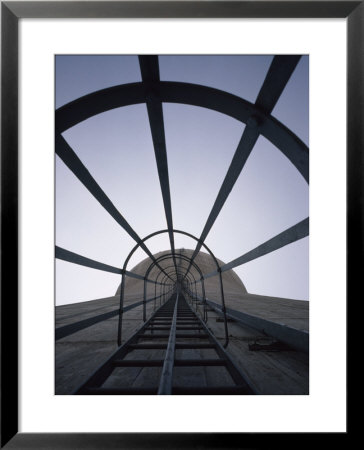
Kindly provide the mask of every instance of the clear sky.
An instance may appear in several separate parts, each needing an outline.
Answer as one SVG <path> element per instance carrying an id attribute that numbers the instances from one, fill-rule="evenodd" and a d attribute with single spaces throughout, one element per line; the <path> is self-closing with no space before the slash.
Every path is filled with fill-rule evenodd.
<path id="1" fill-rule="evenodd" d="M 142 104 L 112 110 L 93 117 L 67 130 L 63 135 L 123 216 L 141 237 L 167 227 L 158 176 L 146 106 Z M 309 192 L 307 183 L 285 156 L 272 144 L 261 136 L 205 242 L 220 260 L 227 262 L 239 256 L 300 221 L 309 215 Z M 207 109 L 185 105 L 163 104 L 174 228 L 192 233 L 199 238 L 244 129 L 244 124 L 232 118 Z M 135 243 L 99 204 L 56 155 L 56 245 L 104 263 L 120 267 Z M 179 56 L 159 56 L 161 80 L 193 82 L 225 90 L 254 103 L 273 57 L 269 55 Z M 142 81 L 137 56 L 101 55 L 61 55 L 56 57 L 56 108 L 93 91 L 120 84 Z M 234 269 L 250 293 L 308 300 L 308 253 L 309 239 L 306 238 Z M 120 280 L 120 276 L 56 260 L 56 304 L 64 304 L 114 295 Z M 308 145 L 309 101 L 309 56 L 303 56 L 272 113 Z M 170 248 L 167 234 L 148 240 L 148 246 L 153 253 Z M 175 246 L 195 249 L 195 241 L 175 234 Z M 137 252 L 128 265 L 129 270 L 147 256 L 142 250 Z"/>

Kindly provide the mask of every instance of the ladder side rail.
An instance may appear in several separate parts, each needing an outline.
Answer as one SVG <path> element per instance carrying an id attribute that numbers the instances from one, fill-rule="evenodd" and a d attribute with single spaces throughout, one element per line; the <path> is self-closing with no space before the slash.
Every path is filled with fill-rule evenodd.
<path id="1" fill-rule="evenodd" d="M 177 293 L 172 322 L 171 329 L 164 362 L 160 381 L 158 391 L 158 395 L 172 395 L 173 372 L 175 353 L 176 336 L 177 314 L 179 294 Z"/>
<path id="2" fill-rule="evenodd" d="M 117 359 L 121 359 L 127 354 L 129 350 L 129 346 L 137 343 L 139 337 L 145 330 L 158 312 L 166 305 L 164 304 L 159 307 L 147 322 L 143 323 L 141 327 L 122 345 L 109 357 L 107 361 L 101 364 L 86 381 L 81 384 L 73 393 L 75 395 L 84 393 L 84 391 L 91 387 L 97 387 L 101 386 L 111 373 L 114 368 L 113 361 Z"/>
<path id="3" fill-rule="evenodd" d="M 200 322 L 204 330 L 208 336 L 210 341 L 215 345 L 215 349 L 217 353 L 222 359 L 226 360 L 226 366 L 235 383 L 239 385 L 243 383 L 246 387 L 249 394 L 258 394 L 258 392 L 254 385 L 251 383 L 247 376 L 243 374 L 241 370 L 235 364 L 230 356 L 220 343 L 218 342 L 216 338 L 203 321 L 194 312 L 190 305 L 186 302 L 191 311 L 194 313 Z"/>

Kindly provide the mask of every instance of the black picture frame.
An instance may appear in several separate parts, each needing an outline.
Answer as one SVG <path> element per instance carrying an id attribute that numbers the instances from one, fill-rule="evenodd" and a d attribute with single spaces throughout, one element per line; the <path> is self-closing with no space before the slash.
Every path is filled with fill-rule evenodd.
<path id="1" fill-rule="evenodd" d="M 347 273 L 347 302 L 359 292 L 359 282 L 363 267 L 363 193 L 364 105 L 364 1 L 243 1 L 66 1 L 1 1 L 1 8 L 1 448 L 12 449 L 99 449 L 110 448 L 129 449 L 150 448 L 154 449 L 171 448 L 175 449 L 190 448 L 269 448 L 279 436 L 281 446 L 297 445 L 297 433 L 114 433 L 19 433 L 18 428 L 18 258 L 18 43 L 18 23 L 21 18 L 237 18 L 347 18 L 347 24 Z M 299 438 L 299 444 L 305 444 L 313 435 L 318 446 L 321 433 L 304 433 Z M 349 437 L 349 424 L 346 433 L 337 433 L 336 442 Z M 326 440 L 327 436 L 322 432 L 322 437 Z"/>

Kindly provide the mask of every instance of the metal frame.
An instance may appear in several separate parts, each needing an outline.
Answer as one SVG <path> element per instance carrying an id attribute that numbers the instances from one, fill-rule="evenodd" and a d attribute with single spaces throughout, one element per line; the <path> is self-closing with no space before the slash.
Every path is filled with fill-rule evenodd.
<path id="1" fill-rule="evenodd" d="M 165 254 L 158 258 L 157 257 L 158 262 L 164 261 L 165 259 L 169 259 L 173 258 L 174 266 L 176 269 L 177 279 L 179 273 L 176 267 L 176 256 L 181 259 L 183 259 L 186 261 L 191 261 L 191 258 L 186 255 L 179 253 L 170 254 Z M 201 278 L 200 279 L 202 290 L 203 299 L 205 300 L 205 291 L 204 278 L 201 270 L 198 265 L 194 262 L 192 262 L 193 266 L 198 272 Z M 146 299 L 146 285 L 149 274 L 153 269 L 156 263 L 152 262 L 148 268 L 145 274 L 144 285 L 144 302 Z M 204 301 L 204 320 L 206 315 L 206 306 Z M 164 268 L 166 270 L 172 266 L 168 266 Z M 155 282 L 157 281 L 158 277 L 161 272 L 159 272 Z M 197 291 L 196 294 L 197 297 Z M 195 282 L 196 284 L 196 279 Z"/>
<path id="2" fill-rule="evenodd" d="M 170 192 L 168 168 L 166 143 L 165 138 L 162 103 L 159 97 L 152 90 L 146 97 L 146 103 L 150 125 L 156 160 L 166 218 L 172 254 L 175 250 L 174 245 L 172 210 Z M 160 82 L 159 69 L 159 62 L 157 56 L 139 56 L 139 61 L 143 84 L 148 85 Z M 174 260 L 175 268 L 177 262 Z"/>
<path id="3" fill-rule="evenodd" d="M 120 294 L 120 314 L 119 318 L 118 339 L 118 345 L 121 345 L 122 325 L 122 319 L 123 307 L 125 291 L 125 281 L 126 269 L 129 261 L 132 256 L 142 243 L 143 244 L 148 240 L 160 234 L 169 232 L 168 228 L 167 230 L 160 230 L 150 234 L 142 239 L 135 245 L 125 260 L 123 267 Z M 228 329 L 223 284 L 221 269 L 217 259 L 214 254 L 204 242 L 201 242 L 201 246 L 203 246 L 207 251 L 210 255 L 215 263 L 219 277 L 220 292 L 222 309 L 224 320 L 225 337 L 226 337 L 224 346 L 228 346 Z M 173 229 L 173 233 L 182 234 L 189 237 L 193 239 L 199 243 L 199 239 L 190 233 L 181 230 Z M 186 274 L 188 273 L 189 269 L 188 267 Z"/>
<path id="4" fill-rule="evenodd" d="M 95 372 L 74 391 L 74 395 L 179 395 L 183 394 L 196 395 L 227 395 L 231 394 L 248 395 L 254 395 L 258 393 L 254 385 L 247 374 L 236 366 L 232 359 L 187 302 L 179 287 L 176 292 L 159 308 L 141 328 L 132 335 L 124 345 L 119 347 Z M 224 367 L 234 384 L 226 383 L 207 386 L 203 383 L 192 386 L 173 386 L 173 368 L 178 367 Z M 161 367 L 161 374 L 159 378 L 159 383 L 153 386 L 105 386 L 109 377 L 113 375 L 113 370 L 119 367 L 124 368 L 134 368 Z M 210 349 L 216 352 L 218 358 L 206 358 L 200 357 L 194 358 L 175 358 L 175 352 L 179 349 Z M 146 358 L 126 359 L 128 353 L 137 349 L 150 350 L 165 349 L 166 351 L 163 358 Z M 144 342 L 151 340 L 155 342 Z"/>
<path id="5" fill-rule="evenodd" d="M 160 82 L 158 56 L 139 56 L 142 78 L 142 82 L 123 85 L 105 89 L 89 94 L 63 106 L 56 111 L 56 153 L 98 201 L 137 243 L 133 250 L 140 247 L 155 261 L 144 242 L 150 238 L 141 239 L 125 219 L 116 209 L 61 134 L 71 126 L 96 114 L 118 107 L 145 102 L 147 107 L 168 229 L 172 254 L 174 254 L 174 233 L 172 217 L 167 157 L 163 119 L 162 102 L 185 103 L 217 110 L 240 120 L 246 124 L 243 134 L 221 188 L 199 239 L 195 238 L 197 243 L 192 259 L 185 275 L 189 272 L 193 261 L 196 257 L 243 168 L 261 133 L 287 156 L 308 183 L 308 150 L 304 143 L 282 124 L 270 115 L 301 57 L 285 55 L 274 57 L 254 105 L 238 97 L 219 90 L 186 83 Z M 118 345 L 121 345 L 123 308 L 125 285 L 125 270 L 131 255 L 129 254 L 123 267 L 120 295 L 120 309 L 118 335 Z M 212 274 L 219 274 L 222 307 L 224 312 L 225 346 L 228 346 L 228 331 L 221 268 L 214 257 L 218 270 Z M 175 258 L 174 263 L 177 271 Z"/>
<path id="6" fill-rule="evenodd" d="M 122 434 L 87 433 L 81 434 L 18 433 L 18 355 L 18 309 L 17 302 L 6 301 L 10 295 L 15 299 L 18 294 L 18 126 L 18 22 L 20 18 L 51 18 L 116 17 L 131 18 L 135 17 L 222 18 L 348 18 L 348 107 L 347 132 L 348 184 L 347 273 L 348 297 L 354 298 L 358 291 L 363 267 L 362 260 L 363 225 L 362 204 L 363 192 L 362 175 L 364 171 L 363 156 L 359 149 L 364 147 L 363 113 L 362 100 L 364 95 L 363 58 L 363 37 L 364 9 L 362 1 L 292 1 L 287 2 L 266 1 L 202 2 L 81 2 L 2 2 L 2 168 L 2 254 L 2 273 L 1 358 L 2 378 L 1 407 L 1 446 L 8 448 L 57 448 L 61 449 L 81 447 L 91 449 L 110 447 L 130 448 L 134 446 L 144 446 L 146 442 L 159 448 L 166 445 L 187 448 L 198 446 L 208 448 L 212 446 L 226 448 L 240 446 L 242 437 L 230 434 L 149 434 Z M 280 437 L 278 433 L 244 434 L 245 446 L 260 446 L 263 441 L 267 444 Z M 327 445 L 327 434 L 300 434 L 300 442 L 307 445 L 313 437 L 316 444 L 321 440 Z M 348 434 L 335 433 L 335 442 L 346 446 Z M 285 435 L 285 442 L 291 441 L 292 446 L 297 440 L 297 434 Z"/>
<path id="7" fill-rule="evenodd" d="M 142 280 L 145 280 L 142 276 L 133 272 L 124 270 L 119 268 L 102 263 L 83 256 L 57 246 L 55 246 L 55 258 L 66 261 L 72 263 L 99 270 L 116 274 L 124 274 L 130 277 Z M 146 280 L 151 283 L 155 283 L 155 281 L 151 280 Z"/>
<path id="8" fill-rule="evenodd" d="M 164 362 L 162 370 L 162 374 L 158 390 L 158 395 L 171 395 L 172 391 L 173 369 L 175 356 L 176 333 L 177 327 L 177 312 L 179 296 L 179 293 L 177 293 L 174 309 L 171 328 Z"/>

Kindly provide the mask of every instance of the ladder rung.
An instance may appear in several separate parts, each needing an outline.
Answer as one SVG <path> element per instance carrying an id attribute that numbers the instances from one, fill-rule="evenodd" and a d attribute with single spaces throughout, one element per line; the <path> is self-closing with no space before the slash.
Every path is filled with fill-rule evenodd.
<path id="1" fill-rule="evenodd" d="M 218 386 L 204 387 L 172 387 L 172 395 L 230 395 L 234 394 L 235 395 L 239 394 L 244 395 L 249 393 L 244 386 Z M 82 395 L 153 395 L 157 394 L 157 387 L 147 388 L 138 387 L 122 388 L 104 388 L 85 388 L 79 393 Z"/>
<path id="2" fill-rule="evenodd" d="M 207 334 L 203 333 L 196 334 L 180 333 L 178 334 L 177 332 L 176 337 L 177 338 L 196 338 L 203 339 L 207 339 L 210 337 Z"/>
<path id="3" fill-rule="evenodd" d="M 176 343 L 176 349 L 208 349 L 215 348 L 215 346 L 214 344 L 194 343 L 190 342 L 192 343 L 184 342 L 186 343 Z"/>
<path id="4" fill-rule="evenodd" d="M 235 395 L 239 394 L 243 395 L 250 394 L 246 388 L 242 386 L 213 386 L 207 387 L 203 386 L 199 387 L 172 387 L 172 395 Z"/>
<path id="5" fill-rule="evenodd" d="M 193 343 L 183 342 L 185 343 L 179 342 L 181 343 L 176 343 L 176 349 L 212 349 L 216 348 L 214 344 L 206 343 Z M 127 347 L 131 350 L 139 350 L 150 349 L 166 349 L 167 345 L 167 343 L 141 343 L 139 344 L 131 344 Z"/>
<path id="6" fill-rule="evenodd" d="M 157 387 L 147 388 L 138 387 L 122 388 L 105 388 L 101 387 L 99 388 L 95 388 L 89 387 L 91 388 L 85 388 L 78 394 L 85 395 L 157 395 Z"/>
<path id="7" fill-rule="evenodd" d="M 199 320 L 198 319 L 192 320 L 188 319 L 190 320 L 178 320 L 177 318 L 177 323 L 184 324 L 190 324 L 199 323 Z"/>
<path id="8" fill-rule="evenodd" d="M 158 394 L 191 395 L 220 395 L 239 394 L 244 395 L 251 394 L 255 391 L 246 382 L 244 377 L 236 367 L 231 359 L 201 320 L 185 302 L 184 298 L 178 304 L 178 296 L 175 302 L 172 297 L 168 305 L 164 307 L 121 347 L 75 393 L 86 395 L 154 395 Z M 166 368 L 171 372 L 172 366 L 177 367 L 225 367 L 230 374 L 235 385 L 199 386 L 177 385 L 172 388 L 172 380 Z M 139 368 L 156 367 L 163 368 L 160 383 L 153 387 L 124 386 L 120 378 L 119 387 L 102 387 L 106 380 L 117 367 L 124 368 Z M 182 349 L 212 349 L 216 352 L 216 356 L 203 359 L 202 355 L 194 355 L 189 358 L 178 358 L 174 350 Z M 135 350 L 158 350 L 167 350 L 155 356 L 144 351 L 138 359 L 132 359 L 137 353 L 129 353 Z M 164 382 L 165 371 L 168 377 L 169 385 Z M 173 354 L 169 354 L 172 341 L 173 347 Z M 130 359 L 125 359 L 126 354 L 130 354 Z M 160 387 L 169 387 L 164 391 Z"/>
<path id="9" fill-rule="evenodd" d="M 191 338 L 208 339 L 208 335 L 203 333 L 198 334 L 178 333 L 180 334 L 176 333 L 176 338 Z M 151 339 L 168 338 L 170 334 L 143 334 L 138 336 L 139 339 Z"/>
<path id="10" fill-rule="evenodd" d="M 153 339 L 168 338 L 169 336 L 170 335 L 165 333 L 163 334 L 157 333 L 159 334 L 142 334 L 136 337 L 139 339 Z"/>
<path id="11" fill-rule="evenodd" d="M 222 366 L 226 365 L 226 361 L 223 359 L 176 359 L 174 362 L 174 366 Z"/>
<path id="12" fill-rule="evenodd" d="M 177 323 L 184 324 L 190 324 L 199 323 L 199 321 L 198 319 L 192 320 L 179 320 L 177 317 Z M 153 320 L 155 321 L 151 321 L 150 324 L 163 324 L 170 323 L 173 321 L 169 320 L 161 320 L 163 321 L 157 320 Z"/>
<path id="13" fill-rule="evenodd" d="M 155 367 L 162 366 L 164 361 L 165 360 L 113 360 L 113 365 L 117 367 Z"/>
<path id="14" fill-rule="evenodd" d="M 186 330 L 201 330 L 204 328 L 201 326 L 181 326 L 177 325 L 176 329 L 181 331 Z"/>
<path id="15" fill-rule="evenodd" d="M 189 327 L 181 326 L 179 326 L 177 325 L 176 329 L 181 331 L 186 330 L 200 330 L 204 328 L 200 326 Z M 149 326 L 145 329 L 149 330 L 158 331 L 169 330 L 172 328 L 170 327 L 151 326 Z"/>
<path id="16" fill-rule="evenodd" d="M 153 320 L 149 323 L 167 323 L 171 322 L 171 319 L 169 318 L 163 319 L 160 318 Z"/>
<path id="17" fill-rule="evenodd" d="M 222 359 L 174 359 L 174 366 L 222 366 L 226 365 L 226 361 Z M 113 365 L 117 367 L 158 367 L 163 365 L 164 360 L 114 360 Z"/>
<path id="18" fill-rule="evenodd" d="M 148 330 L 159 331 L 166 330 L 170 330 L 171 327 L 167 327 L 153 326 L 149 326 L 145 329 Z"/>
<path id="19" fill-rule="evenodd" d="M 159 343 L 151 344 L 148 343 L 144 344 L 131 344 L 127 347 L 132 350 L 136 350 L 141 349 L 141 350 L 148 349 L 166 349 L 167 345 L 167 343 Z"/>

